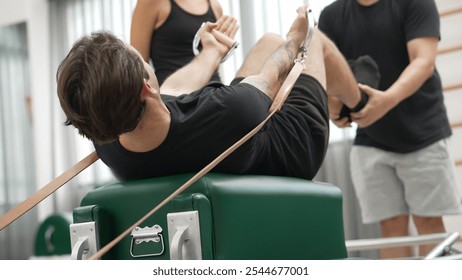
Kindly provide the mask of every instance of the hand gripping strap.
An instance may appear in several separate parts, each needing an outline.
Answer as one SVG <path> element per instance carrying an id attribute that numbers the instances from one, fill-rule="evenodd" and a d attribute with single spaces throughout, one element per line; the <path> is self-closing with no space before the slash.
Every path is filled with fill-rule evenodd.
<path id="1" fill-rule="evenodd" d="M 343 105 L 340 113 L 339 114 L 339 118 L 338 116 L 337 120 L 343 119 L 341 118 L 347 117 L 350 123 L 352 120 L 350 113 L 353 112 L 358 112 L 365 107 L 368 101 L 368 95 L 362 90 L 360 90 L 361 99 L 355 107 L 350 109 L 345 104 Z"/>
<path id="2" fill-rule="evenodd" d="M 220 62 L 220 63 L 224 63 L 229 57 L 233 55 L 235 49 L 239 46 L 239 42 L 229 39 L 225 36 L 219 32 L 217 31 L 215 35 L 216 35 L 220 36 L 223 42 L 225 42 L 229 49 L 227 53 L 225 55 Z M 205 24 L 203 22 L 201 26 L 199 29 L 196 33 L 193 39 L 192 47 L 194 55 L 196 56 L 200 53 L 199 48 L 199 47 L 201 40 L 199 35 L 199 31 L 201 27 Z"/>

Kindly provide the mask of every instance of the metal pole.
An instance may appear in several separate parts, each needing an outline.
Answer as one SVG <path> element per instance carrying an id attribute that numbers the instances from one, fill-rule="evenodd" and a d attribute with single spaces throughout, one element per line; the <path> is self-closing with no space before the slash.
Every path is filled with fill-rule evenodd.
<path id="1" fill-rule="evenodd" d="M 372 239 L 351 240 L 347 240 L 346 243 L 347 251 L 351 252 L 352 251 L 372 250 L 375 249 L 395 247 L 406 246 L 410 246 L 437 243 L 443 241 L 452 236 L 451 234 L 445 233 L 439 234 L 429 234 L 425 235 L 413 236 L 393 237 Z M 458 232 L 452 234 L 455 234 L 458 236 Z"/>
<path id="2" fill-rule="evenodd" d="M 424 260 L 427 260 L 434 259 L 443 255 L 459 238 L 459 233 L 457 232 L 453 232 L 455 233 L 450 234 L 446 239 L 437 246 L 429 253 L 424 257 Z"/>

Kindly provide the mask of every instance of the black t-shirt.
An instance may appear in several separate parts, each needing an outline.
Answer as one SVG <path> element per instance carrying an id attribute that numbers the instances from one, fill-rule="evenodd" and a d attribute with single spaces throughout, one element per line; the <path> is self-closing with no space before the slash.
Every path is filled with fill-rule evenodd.
<path id="1" fill-rule="evenodd" d="M 406 46 L 407 42 L 418 37 L 431 36 L 440 37 L 439 15 L 433 0 L 381 0 L 371 6 L 362 6 L 355 0 L 338 0 L 325 8 L 322 12 L 319 19 L 319 28 L 332 40 L 347 59 L 354 59 L 363 55 L 369 55 L 376 61 L 379 67 L 381 78 L 379 89 L 386 90 L 395 82 L 409 63 L 408 53 Z M 448 119 L 443 97 L 441 80 L 435 67 L 434 73 L 416 93 L 403 101 L 375 123 L 368 127 L 357 130 L 355 144 L 375 147 L 389 151 L 403 153 L 412 152 L 425 147 L 452 134 Z"/>
<path id="2" fill-rule="evenodd" d="M 179 174 L 199 171 L 260 123 L 267 117 L 271 101 L 266 95 L 251 85 L 242 83 L 231 86 L 224 86 L 218 83 L 214 83 L 190 94 L 178 97 L 161 96 L 171 114 L 171 122 L 168 134 L 164 142 L 154 150 L 142 153 L 131 152 L 123 148 L 118 141 L 100 146 L 95 144 L 96 151 L 102 160 L 113 172 L 116 177 L 122 180 L 147 178 Z M 291 176 L 311 179 L 315 176 L 324 158 L 327 147 L 329 127 L 326 96 L 320 84 L 310 76 L 302 75 L 297 82 L 283 107 L 267 122 L 263 129 L 220 163 L 213 171 L 236 174 L 253 174 Z"/>

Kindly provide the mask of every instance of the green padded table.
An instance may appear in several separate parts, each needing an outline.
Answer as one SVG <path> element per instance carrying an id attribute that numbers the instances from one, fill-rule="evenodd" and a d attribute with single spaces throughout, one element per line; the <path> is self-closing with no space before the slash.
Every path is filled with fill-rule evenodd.
<path id="1" fill-rule="evenodd" d="M 128 235 L 105 255 L 101 259 L 170 259 L 167 214 L 185 211 L 197 211 L 199 218 L 201 253 L 201 259 L 232 260 L 240 260 L 251 259 L 255 260 L 272 259 L 288 260 L 307 259 L 341 259 L 347 257 L 344 238 L 342 208 L 342 193 L 338 187 L 330 184 L 289 177 L 215 174 L 211 173 L 204 176 L 146 220 L 139 228 L 155 226 L 162 229 L 162 242 L 144 242 L 134 245 L 132 236 Z M 98 229 L 98 240 L 100 248 L 112 240 L 132 225 L 194 175 L 192 173 L 173 176 L 111 184 L 94 189 L 83 198 L 80 206 L 73 211 L 74 224 L 95 221 Z"/>

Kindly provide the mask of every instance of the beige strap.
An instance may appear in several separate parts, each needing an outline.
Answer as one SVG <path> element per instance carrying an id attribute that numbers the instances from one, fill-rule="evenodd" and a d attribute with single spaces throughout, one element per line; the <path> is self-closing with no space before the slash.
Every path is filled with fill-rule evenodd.
<path id="1" fill-rule="evenodd" d="M 66 171 L 35 193 L 22 202 L 0 217 L 0 230 L 2 230 L 11 223 L 20 217 L 39 203 L 58 189 L 86 168 L 95 162 L 99 158 L 95 151 L 86 157 Z"/>
<path id="2" fill-rule="evenodd" d="M 274 100 L 269 110 L 269 111 L 272 115 L 275 112 L 280 110 L 284 102 L 288 96 L 296 81 L 300 75 L 300 74 L 304 69 L 305 65 L 304 67 L 303 61 L 300 61 L 296 60 L 296 62 L 283 83 Z"/>

